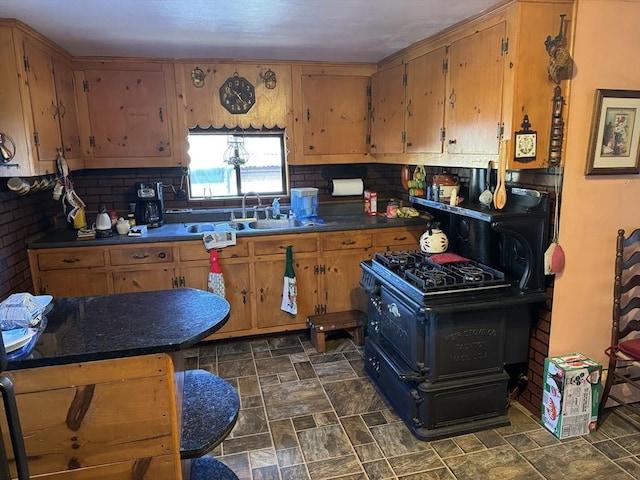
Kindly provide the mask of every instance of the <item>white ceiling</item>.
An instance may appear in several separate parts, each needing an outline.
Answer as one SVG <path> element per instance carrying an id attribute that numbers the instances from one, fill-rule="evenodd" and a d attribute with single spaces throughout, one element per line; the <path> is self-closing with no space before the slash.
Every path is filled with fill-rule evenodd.
<path id="1" fill-rule="evenodd" d="M 498 0 L 0 0 L 0 17 L 17 18 L 64 48 L 74 56 L 118 56 L 180 58 L 216 58 L 331 61 L 336 62 L 376 62 L 409 45 L 496 4 Z"/>

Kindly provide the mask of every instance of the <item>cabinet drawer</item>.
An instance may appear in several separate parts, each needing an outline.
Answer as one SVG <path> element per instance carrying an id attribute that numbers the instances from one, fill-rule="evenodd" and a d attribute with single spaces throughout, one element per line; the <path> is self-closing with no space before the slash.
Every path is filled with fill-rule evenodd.
<path id="1" fill-rule="evenodd" d="M 317 251 L 317 238 L 314 234 L 309 236 L 293 238 L 284 236 L 274 238 L 270 240 L 264 240 L 255 241 L 254 248 L 254 254 L 257 256 L 263 255 L 282 254 L 286 253 L 286 247 L 291 244 L 294 254 L 299 253 L 313 252 Z"/>
<path id="2" fill-rule="evenodd" d="M 180 261 L 196 261 L 209 260 L 210 256 L 209 252 L 204 247 L 203 242 L 197 242 L 197 244 L 180 245 L 178 248 L 179 256 Z M 230 246 L 219 249 L 218 258 L 233 258 L 248 257 L 248 243 L 243 241 L 234 246 Z"/>
<path id="3" fill-rule="evenodd" d="M 413 246 L 417 248 L 419 244 L 419 238 L 423 230 L 416 228 L 411 230 L 405 229 L 397 229 L 376 231 L 373 236 L 374 245 L 383 247 L 404 245 Z"/>
<path id="4" fill-rule="evenodd" d="M 144 264 L 155 263 L 169 263 L 173 261 L 173 256 L 171 246 L 162 247 L 150 246 L 137 246 L 134 248 L 122 248 L 110 250 L 111 265 L 115 266 Z"/>
<path id="5" fill-rule="evenodd" d="M 372 242 L 371 233 L 359 231 L 347 231 L 343 232 L 334 232 L 323 234 L 321 235 L 322 251 L 368 248 L 372 246 Z"/>
<path id="6" fill-rule="evenodd" d="M 38 266 L 40 270 L 50 270 L 97 267 L 101 267 L 105 265 L 104 255 L 102 250 L 95 250 L 76 249 L 65 251 L 64 250 L 48 253 L 38 253 Z"/>

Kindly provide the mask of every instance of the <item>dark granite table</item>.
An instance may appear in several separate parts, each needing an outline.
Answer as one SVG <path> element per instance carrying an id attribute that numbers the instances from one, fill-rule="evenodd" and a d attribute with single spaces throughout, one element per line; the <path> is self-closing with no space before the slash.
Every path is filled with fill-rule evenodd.
<path id="1" fill-rule="evenodd" d="M 9 362 L 8 370 L 16 370 L 162 353 L 170 353 L 189 348 L 224 325 L 229 314 L 229 302 L 211 293 L 190 288 L 161 291 L 54 299 L 53 308 L 48 312 L 42 322 L 43 329 L 33 350 L 24 357 Z M 208 456 L 198 458 L 222 441 L 235 425 L 240 406 L 238 394 L 232 386 L 221 378 L 202 370 L 189 370 L 184 373 L 182 394 L 179 398 L 182 402 L 180 458 L 189 460 L 192 480 L 236 480 L 236 476 L 227 466 Z"/>
<path id="2" fill-rule="evenodd" d="M 46 326 L 32 351 L 26 356 L 9 362 L 8 369 L 12 370 L 143 355 L 187 349 L 222 327 L 228 318 L 230 306 L 226 300 L 209 292 L 188 288 L 170 290 L 54 299 L 53 309 L 46 315 Z"/>

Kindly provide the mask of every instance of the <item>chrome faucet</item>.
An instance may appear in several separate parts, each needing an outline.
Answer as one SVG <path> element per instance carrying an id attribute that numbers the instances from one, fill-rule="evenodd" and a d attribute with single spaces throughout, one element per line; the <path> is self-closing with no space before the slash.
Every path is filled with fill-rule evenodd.
<path id="1" fill-rule="evenodd" d="M 251 195 L 256 197 L 258 202 L 256 207 L 254 207 L 255 211 L 256 211 L 255 215 L 257 218 L 257 208 L 262 206 L 261 199 L 259 194 L 254 192 L 247 192 L 243 195 L 242 200 L 242 218 L 247 218 L 246 213 L 246 200 L 247 196 Z"/>

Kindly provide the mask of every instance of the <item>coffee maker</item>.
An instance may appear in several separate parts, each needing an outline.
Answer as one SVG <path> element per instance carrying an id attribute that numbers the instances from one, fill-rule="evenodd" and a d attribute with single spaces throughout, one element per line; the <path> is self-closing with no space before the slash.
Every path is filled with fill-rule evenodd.
<path id="1" fill-rule="evenodd" d="M 136 223 L 142 225 L 146 225 L 149 227 L 160 227 L 164 221 L 164 207 L 162 191 L 162 182 L 145 183 L 137 182 L 135 185 L 136 207 L 135 213 Z"/>

